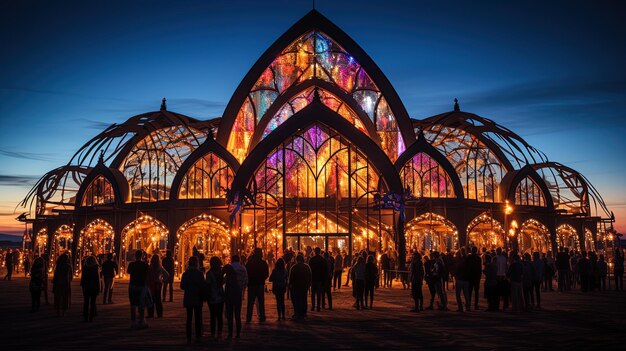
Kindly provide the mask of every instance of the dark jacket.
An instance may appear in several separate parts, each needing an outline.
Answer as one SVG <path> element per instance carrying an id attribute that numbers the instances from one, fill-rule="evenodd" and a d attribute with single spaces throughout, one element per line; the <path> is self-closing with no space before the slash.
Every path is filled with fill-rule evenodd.
<path id="1" fill-rule="evenodd" d="M 198 269 L 194 268 L 188 268 L 183 274 L 181 278 L 180 287 L 184 291 L 183 306 L 186 307 L 201 307 L 203 304 L 203 293 L 205 290 L 205 280 L 203 274 Z"/>
<path id="2" fill-rule="evenodd" d="M 365 267 L 366 271 L 365 276 L 365 282 L 367 286 L 371 286 L 375 285 L 378 275 L 378 270 L 375 263 L 371 262 L 367 262 Z"/>
<path id="3" fill-rule="evenodd" d="M 208 302 L 211 304 L 219 304 L 224 302 L 224 294 L 225 294 L 223 286 L 224 281 L 224 277 L 221 271 L 209 270 L 206 274 L 206 282 L 208 290 Z"/>
<path id="4" fill-rule="evenodd" d="M 424 278 L 425 270 L 424 271 L 424 266 L 421 260 L 417 260 L 413 259 L 411 263 L 410 268 L 410 280 L 412 284 L 421 284 Z"/>
<path id="5" fill-rule="evenodd" d="M 130 275 L 129 285 L 142 287 L 146 285 L 147 281 L 147 277 L 149 272 L 149 267 L 147 263 L 142 261 L 134 261 L 129 263 L 127 271 Z"/>
<path id="6" fill-rule="evenodd" d="M 266 280 L 269 275 L 269 269 L 268 264 L 257 255 L 251 256 L 246 264 L 246 268 L 248 275 L 248 286 L 257 285 L 264 285 Z"/>
<path id="7" fill-rule="evenodd" d="M 481 257 L 477 254 L 471 254 L 466 257 L 466 262 L 468 273 L 468 281 L 478 281 L 481 279 L 482 271 L 482 261 Z"/>
<path id="8" fill-rule="evenodd" d="M 93 266 L 87 266 L 83 267 L 80 284 L 82 288 L 83 294 L 87 296 L 91 296 L 98 295 L 99 291 L 100 291 L 98 267 L 97 264 Z"/>
<path id="9" fill-rule="evenodd" d="M 309 260 L 309 265 L 311 270 L 312 278 L 312 283 L 319 282 L 324 282 L 327 278 L 327 261 L 320 255 L 316 255 Z"/>
<path id="10" fill-rule="evenodd" d="M 291 269 L 289 277 L 289 284 L 293 289 L 300 290 L 308 290 L 311 285 L 311 270 L 307 264 L 301 263 L 296 263 Z"/>
<path id="11" fill-rule="evenodd" d="M 241 303 L 242 297 L 242 290 L 239 283 L 238 278 L 236 273 L 232 274 L 226 274 L 225 279 L 224 300 L 226 304 L 232 304 Z"/>
<path id="12" fill-rule="evenodd" d="M 286 269 L 282 269 L 274 268 L 268 280 L 273 283 L 272 290 L 275 294 L 278 293 L 285 293 L 288 281 L 288 273 Z"/>
<path id="13" fill-rule="evenodd" d="M 112 260 L 107 260 L 102 264 L 101 275 L 105 278 L 113 278 L 118 272 L 118 266 L 116 262 Z"/>

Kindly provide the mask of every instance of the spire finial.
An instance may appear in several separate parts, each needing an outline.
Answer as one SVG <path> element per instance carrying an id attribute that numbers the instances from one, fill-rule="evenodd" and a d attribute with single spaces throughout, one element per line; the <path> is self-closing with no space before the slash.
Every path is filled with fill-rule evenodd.
<path id="1" fill-rule="evenodd" d="M 454 100 L 454 111 L 458 112 L 459 110 L 460 112 L 460 107 L 458 101 L 458 100 L 456 97 Z"/>
<path id="2" fill-rule="evenodd" d="M 160 109 L 161 111 L 165 111 L 167 110 L 166 99 L 167 98 L 163 98 L 162 101 Z"/>
<path id="3" fill-rule="evenodd" d="M 315 6 L 315 2 L 317 1 L 313 0 L 312 1 L 312 9 L 315 10 L 316 9 Z"/>
<path id="4" fill-rule="evenodd" d="M 99 164 L 104 164 L 104 152 L 105 154 L 104 150 L 100 150 L 100 155 L 98 161 Z"/>
<path id="5" fill-rule="evenodd" d="M 314 94 L 313 98 L 314 100 L 321 101 L 321 100 L 319 92 L 319 89 L 316 85 L 314 89 Z"/>

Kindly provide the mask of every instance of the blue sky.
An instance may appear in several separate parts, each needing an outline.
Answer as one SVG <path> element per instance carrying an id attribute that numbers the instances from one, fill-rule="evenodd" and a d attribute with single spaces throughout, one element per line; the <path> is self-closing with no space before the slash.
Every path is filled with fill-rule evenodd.
<path id="1" fill-rule="evenodd" d="M 0 232 L 15 232 L 22 226 L 11 222 L 15 206 L 40 175 L 67 162 L 75 150 L 105 127 L 137 114 L 158 109 L 161 97 L 167 97 L 169 109 L 197 118 L 219 117 L 237 85 L 264 50 L 288 28 L 311 9 L 311 1 L 56 1 L 1 1 L 0 6 L 0 200 Z M 626 166 L 624 162 L 626 122 L 623 111 L 626 104 L 626 4 L 616 1 L 343 1 L 317 0 L 317 9 L 344 30 L 373 58 L 395 87 L 412 118 L 423 118 L 452 109 L 452 100 L 458 96 L 462 109 L 488 117 L 516 132 L 551 158 L 583 172 L 600 191 L 618 218 L 618 231 L 626 232 Z"/>

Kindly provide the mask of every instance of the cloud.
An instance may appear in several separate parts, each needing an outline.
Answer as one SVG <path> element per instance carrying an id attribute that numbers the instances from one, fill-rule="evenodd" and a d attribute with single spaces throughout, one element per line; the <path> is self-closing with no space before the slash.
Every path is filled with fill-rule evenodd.
<path id="1" fill-rule="evenodd" d="M 111 123 L 93 120 L 85 118 L 78 118 L 73 121 L 85 123 L 87 128 L 91 129 L 100 130 L 100 131 L 105 129 L 112 125 Z"/>
<path id="2" fill-rule="evenodd" d="M 33 186 L 37 181 L 40 177 L 32 176 L 8 175 L 0 174 L 0 186 Z"/>
<path id="3" fill-rule="evenodd" d="M 0 149 L 0 155 L 3 156 L 14 158 L 22 159 L 26 159 L 42 161 L 46 161 L 50 160 L 51 154 L 39 153 L 21 152 L 17 151 L 13 151 L 5 149 Z"/>

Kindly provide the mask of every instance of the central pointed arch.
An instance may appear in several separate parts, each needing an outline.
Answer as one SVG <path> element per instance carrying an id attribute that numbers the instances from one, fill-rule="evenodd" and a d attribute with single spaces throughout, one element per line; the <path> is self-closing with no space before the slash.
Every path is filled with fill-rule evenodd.
<path id="1" fill-rule="evenodd" d="M 239 85 L 225 109 L 216 140 L 223 145 L 242 162 L 245 157 L 234 152 L 236 143 L 228 140 L 236 137 L 233 133 L 233 128 L 238 129 L 245 127 L 239 139 L 244 143 L 243 148 L 247 150 L 249 141 L 259 119 L 289 85 L 315 77 L 332 81 L 355 98 L 366 103 L 364 109 L 373 120 L 383 141 L 384 148 L 393 160 L 415 139 L 409 116 L 394 88 L 378 67 L 362 48 L 343 31 L 317 11 L 312 10 L 279 38 L 258 60 Z M 288 55 L 289 64 L 272 67 L 280 55 Z M 321 60 L 309 61 L 311 52 L 323 56 Z M 343 68 L 335 73 L 337 65 Z M 312 39 L 312 44 L 306 41 Z M 284 77 L 288 78 L 285 84 Z"/>
<path id="2" fill-rule="evenodd" d="M 341 116 L 340 116 L 317 100 L 291 117 L 258 144 L 252 152 L 241 165 L 232 183 L 232 189 L 240 190 L 246 187 L 253 174 L 269 153 L 280 144 L 289 136 L 315 122 L 319 122 L 332 127 L 362 150 L 367 150 L 367 156 L 383 177 L 390 191 L 402 193 L 402 184 L 393 164 L 381 149 L 366 135 L 358 130 Z"/>

